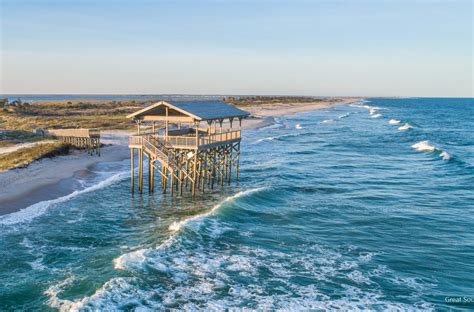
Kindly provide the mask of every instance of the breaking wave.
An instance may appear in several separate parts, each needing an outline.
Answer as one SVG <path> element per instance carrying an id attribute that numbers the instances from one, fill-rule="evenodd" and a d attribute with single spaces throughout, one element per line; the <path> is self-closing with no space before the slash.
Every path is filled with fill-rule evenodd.
<path id="1" fill-rule="evenodd" d="M 413 128 L 409 123 L 405 123 L 405 124 L 399 127 L 398 130 L 403 131 Z"/>
<path id="2" fill-rule="evenodd" d="M 351 115 L 351 113 L 347 113 L 343 114 L 337 117 L 340 119 L 345 118 Z"/>
<path id="3" fill-rule="evenodd" d="M 382 110 L 387 109 L 376 106 L 372 106 L 364 104 L 364 103 L 368 103 L 370 101 L 361 101 L 360 104 L 355 104 L 349 105 L 355 107 L 359 107 L 367 109 L 369 111 L 369 115 L 373 118 L 378 118 L 382 116 L 379 111 Z"/>
<path id="4" fill-rule="evenodd" d="M 428 141 L 420 141 L 420 142 L 413 144 L 411 147 L 419 151 L 426 152 L 432 152 L 436 150 L 436 147 Z"/>
<path id="5" fill-rule="evenodd" d="M 384 266 L 374 266 L 368 270 L 363 270 L 371 264 L 376 253 L 356 252 L 350 258 L 336 250 L 315 244 L 310 244 L 295 254 L 287 254 L 282 252 L 253 247 L 242 248 L 238 252 L 231 254 L 219 249 L 205 254 L 193 252 L 184 246 L 178 246 L 170 252 L 158 251 L 150 255 L 147 265 L 139 268 L 145 274 L 149 271 L 165 281 L 151 284 L 147 282 L 145 288 L 137 278 L 115 277 L 108 281 L 90 296 L 74 301 L 59 299 L 60 293 L 73 283 L 74 278 L 69 278 L 49 288 L 45 293 L 50 297 L 48 304 L 52 307 L 64 311 L 93 310 L 165 310 L 178 307 L 183 310 L 225 310 L 229 307 L 247 307 L 250 299 L 253 303 L 251 307 L 258 310 L 294 310 L 331 309 L 353 310 L 377 308 L 400 310 L 410 309 L 414 306 L 387 300 L 384 291 L 378 287 L 371 287 L 366 285 L 378 285 L 380 279 L 393 285 L 408 282 L 410 291 L 416 293 L 425 290 L 425 281 L 413 279 L 407 280 Z M 334 279 L 350 279 L 354 285 L 341 285 L 341 296 L 333 299 L 319 290 L 316 284 L 303 285 L 287 278 L 296 273 L 323 284 Z M 256 277 L 261 268 L 265 269 L 265 275 L 283 286 L 277 294 L 273 292 L 271 284 L 261 283 Z M 421 300 L 414 305 L 420 309 L 432 309 L 433 305 Z M 246 285 L 241 282 L 244 277 L 251 281 Z M 307 254 L 308 250 L 317 255 Z"/>
<path id="6" fill-rule="evenodd" d="M 15 224 L 28 222 L 42 215 L 47 212 L 50 207 L 56 204 L 68 201 L 77 196 L 104 188 L 123 179 L 127 177 L 129 173 L 128 171 L 124 171 L 113 175 L 106 179 L 96 184 L 81 190 L 77 190 L 72 193 L 62 197 L 56 199 L 39 202 L 25 208 L 19 211 L 6 215 L 0 217 L 0 225 L 11 225 Z"/>
<path id="7" fill-rule="evenodd" d="M 256 140 L 253 144 L 255 144 L 268 141 L 272 141 L 286 138 L 291 137 L 299 136 L 303 134 L 305 134 L 301 132 L 292 132 L 294 133 L 289 133 L 276 136 L 267 137 L 260 139 Z"/>
<path id="8" fill-rule="evenodd" d="M 169 225 L 168 229 L 172 233 L 168 239 L 159 245 L 154 248 L 155 250 L 163 248 L 169 246 L 173 241 L 175 236 L 182 228 L 184 226 L 191 222 L 201 220 L 206 217 L 214 213 L 224 205 L 229 202 L 231 202 L 241 197 L 247 196 L 254 193 L 262 191 L 266 189 L 266 187 L 261 187 L 239 192 L 234 195 L 228 197 L 219 203 L 212 207 L 212 209 L 204 213 L 189 217 L 180 221 L 176 221 Z M 144 261 L 146 256 L 146 252 L 152 249 L 141 249 L 125 254 L 113 260 L 114 266 L 117 269 L 124 270 L 132 264 L 133 266 Z"/>
<path id="9" fill-rule="evenodd" d="M 438 152 L 440 157 L 444 160 L 448 160 L 451 158 L 450 157 L 449 153 L 439 148 L 428 141 L 424 140 L 426 141 L 421 141 L 410 146 L 413 148 L 418 151 L 423 152 L 430 152 L 428 153 Z"/>
<path id="10" fill-rule="evenodd" d="M 174 222 L 169 226 L 169 230 L 173 232 L 179 231 L 182 227 L 190 222 L 202 219 L 212 214 L 220 208 L 225 204 L 234 200 L 241 197 L 247 196 L 254 193 L 262 191 L 266 189 L 266 187 L 261 187 L 259 188 L 255 188 L 239 192 L 236 194 L 228 197 L 216 205 L 210 210 L 202 214 L 196 215 L 180 221 L 178 222 Z"/>
<path id="11" fill-rule="evenodd" d="M 440 157 L 444 160 L 449 160 L 451 157 L 450 156 L 446 151 L 442 151 L 440 154 Z"/>

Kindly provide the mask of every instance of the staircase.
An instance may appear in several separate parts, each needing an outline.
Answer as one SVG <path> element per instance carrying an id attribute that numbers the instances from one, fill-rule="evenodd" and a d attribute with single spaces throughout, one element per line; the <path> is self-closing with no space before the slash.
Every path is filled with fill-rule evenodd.
<path id="1" fill-rule="evenodd" d="M 161 172 L 163 190 L 165 191 L 169 173 L 170 179 L 170 185 L 174 185 L 170 189 L 172 195 L 174 190 L 182 192 L 184 187 L 188 188 L 188 184 L 195 189 L 199 177 L 196 168 L 200 168 L 196 152 L 193 153 L 191 158 L 188 153 L 176 149 L 165 141 L 154 135 L 143 135 L 138 137 L 141 140 L 131 139 L 129 145 L 140 150 L 147 156 L 152 167 L 157 170 L 161 164 Z M 152 174 L 148 176 L 152 182 L 148 184 L 151 191 L 154 187 L 154 174 L 151 170 Z M 142 174 L 139 170 L 139 181 L 142 181 Z M 139 189 L 142 189 L 142 182 L 139 182 Z"/>
<path id="2" fill-rule="evenodd" d="M 147 135 L 142 137 L 142 147 L 144 151 L 148 154 L 153 163 L 157 160 L 164 166 L 168 168 L 172 174 L 175 174 L 179 169 L 172 156 L 172 154 L 167 146 L 162 142 L 155 138 L 151 135 Z"/>

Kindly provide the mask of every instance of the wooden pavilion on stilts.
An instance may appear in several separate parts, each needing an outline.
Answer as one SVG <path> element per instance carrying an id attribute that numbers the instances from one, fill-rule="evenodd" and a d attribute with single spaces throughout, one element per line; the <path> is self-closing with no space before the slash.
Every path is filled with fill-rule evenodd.
<path id="1" fill-rule="evenodd" d="M 169 191 L 171 195 L 183 194 L 183 190 L 189 189 L 194 197 L 198 191 L 213 190 L 215 187 L 230 183 L 232 175 L 238 178 L 240 154 L 241 132 L 241 121 L 250 114 L 222 101 L 161 101 L 127 116 L 135 121 L 137 125 L 137 134 L 130 137 L 129 144 L 131 155 L 131 191 L 135 191 L 135 154 L 138 159 L 138 192 L 143 193 L 143 176 L 146 156 L 148 169 L 148 191 L 153 194 L 155 187 L 155 175 L 161 178 L 162 193 Z M 143 131 L 147 123 L 147 131 Z"/>

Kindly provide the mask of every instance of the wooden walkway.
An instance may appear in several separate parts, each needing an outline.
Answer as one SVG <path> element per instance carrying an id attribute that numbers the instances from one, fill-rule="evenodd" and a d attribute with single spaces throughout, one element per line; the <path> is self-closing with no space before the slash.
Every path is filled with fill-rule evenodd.
<path id="1" fill-rule="evenodd" d="M 96 155 L 100 156 L 100 131 L 93 129 L 51 129 L 45 131 L 45 135 L 47 135 L 58 138 L 63 142 L 71 145 L 77 148 L 86 149 L 90 155 L 96 154 Z"/>

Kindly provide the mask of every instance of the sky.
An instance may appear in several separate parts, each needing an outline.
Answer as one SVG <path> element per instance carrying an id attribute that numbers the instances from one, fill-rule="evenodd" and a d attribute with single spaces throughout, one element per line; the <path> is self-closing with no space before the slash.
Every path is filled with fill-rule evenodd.
<path id="1" fill-rule="evenodd" d="M 236 94 L 346 96 L 420 96 L 473 97 L 473 0 L 391 0 L 323 0 L 304 1 L 300 0 L 133 0 L 0 0 L 0 94 Z"/>

